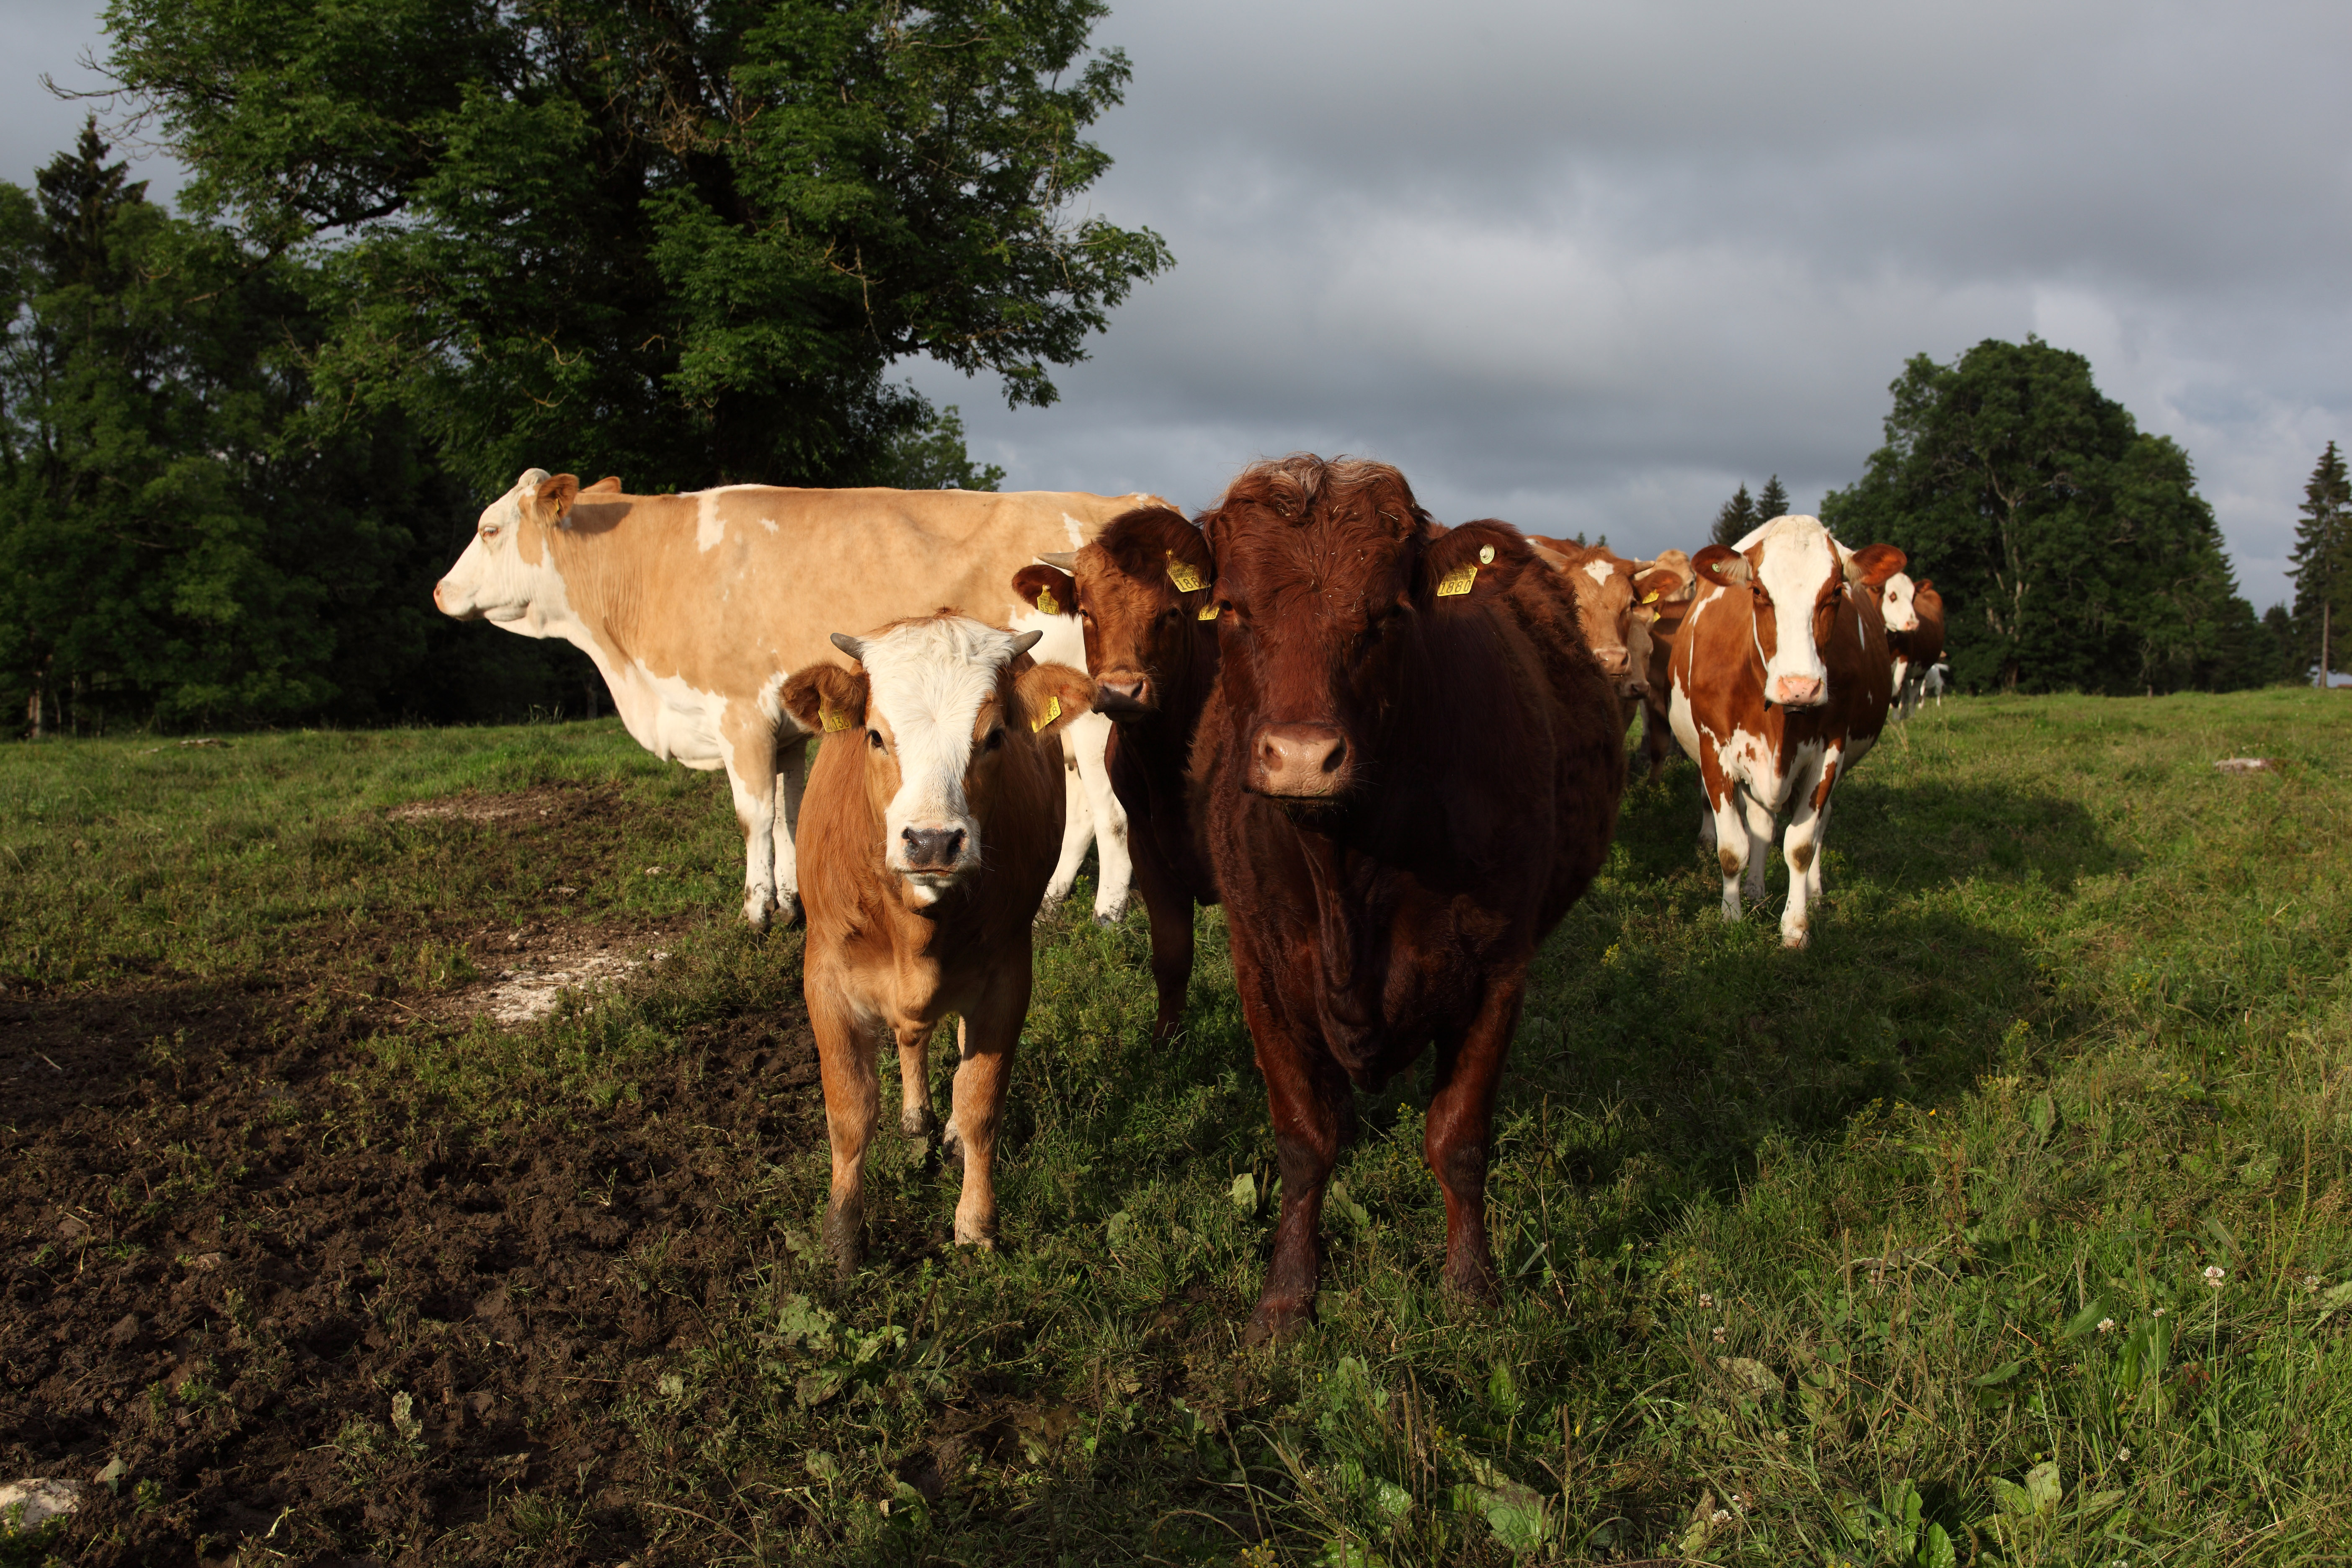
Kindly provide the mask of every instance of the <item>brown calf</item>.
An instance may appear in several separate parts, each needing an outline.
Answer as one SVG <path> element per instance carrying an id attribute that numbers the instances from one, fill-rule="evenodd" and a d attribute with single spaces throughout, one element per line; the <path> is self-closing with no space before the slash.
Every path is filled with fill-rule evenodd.
<path id="1" fill-rule="evenodd" d="M 1813 517 L 1783 516 L 1757 532 L 1743 551 L 1711 544 L 1692 560 L 1702 584 L 1676 637 L 1671 659 L 1670 718 L 1676 740 L 1699 766 L 1706 802 L 1701 837 L 1719 861 L 1726 920 L 1740 916 L 1743 872 L 1749 898 L 1762 898 L 1766 861 L 1780 813 L 1790 816 L 1782 847 L 1790 870 L 1790 894 L 1781 926 L 1784 945 L 1803 948 L 1810 939 L 1810 903 L 1822 893 L 1821 847 L 1834 785 L 1864 755 L 1882 730 L 1889 703 L 1892 668 L 1875 590 L 1906 563 L 1902 551 L 1881 543 L 1846 553 Z"/>
<path id="2" fill-rule="evenodd" d="M 1673 746 L 1668 712 L 1671 660 L 1675 639 L 1696 592 L 1697 579 L 1685 552 L 1676 549 L 1664 552 L 1634 576 L 1635 599 L 1627 642 L 1633 668 L 1639 682 L 1643 716 L 1641 754 L 1646 764 L 1645 782 L 1654 783 L 1662 776 Z"/>
<path id="3" fill-rule="evenodd" d="M 1446 1197 L 1446 1283 L 1479 1300 L 1496 1292 L 1484 1209 L 1493 1108 L 1534 950 L 1604 862 L 1624 776 L 1622 735 L 1608 682 L 1582 642 L 1574 598 L 1509 524 L 1475 521 L 1440 534 L 1394 468 L 1300 456 L 1248 468 L 1202 521 L 1215 565 L 1221 671 L 1195 737 L 1192 763 L 1213 877 L 1225 902 L 1237 987 L 1267 1087 L 1283 1191 L 1273 1258 L 1248 1332 L 1257 1341 L 1293 1326 L 1311 1310 L 1319 1271 L 1319 1215 L 1351 1087 L 1378 1088 L 1433 1042 L 1438 1057 L 1423 1152 Z"/>
<path id="4" fill-rule="evenodd" d="M 1081 619 L 1088 667 L 1097 677 L 1096 708 L 1116 726 L 1108 760 L 1111 782 L 1129 820 L 1135 881 L 1149 913 L 1157 1003 L 1154 1038 L 1165 1039 L 1179 1030 L 1194 958 L 1193 908 L 1220 901 L 1200 836 L 1186 770 L 1196 724 L 1216 679 L 1218 665 L 1214 567 L 1201 531 L 1170 508 L 1148 508 L 1122 514 L 1078 552 L 1045 556 L 1016 575 L 1015 591 L 1041 610 L 1049 600 Z"/>
<path id="5" fill-rule="evenodd" d="M 953 1233 L 958 1243 L 991 1246 L 996 1224 L 992 1173 L 995 1137 L 1032 983 L 1032 922 L 1055 859 L 1064 816 L 1062 758 L 1055 731 L 1090 707 L 1094 682 L 1078 670 L 1031 662 L 1026 651 L 1041 633 L 1012 634 L 947 612 L 835 641 L 861 668 L 818 663 L 785 682 L 782 701 L 802 725 L 827 735 L 809 780 L 802 811 L 804 997 L 819 1048 L 834 1171 L 823 1236 L 842 1276 L 855 1272 L 861 1253 L 863 1163 L 878 1115 L 877 1048 L 895 1042 L 903 1072 L 902 1131 L 927 1139 L 935 1129 L 925 1047 L 944 1016 L 958 1016 L 959 1057 L 945 1144 L 964 1168 Z"/>

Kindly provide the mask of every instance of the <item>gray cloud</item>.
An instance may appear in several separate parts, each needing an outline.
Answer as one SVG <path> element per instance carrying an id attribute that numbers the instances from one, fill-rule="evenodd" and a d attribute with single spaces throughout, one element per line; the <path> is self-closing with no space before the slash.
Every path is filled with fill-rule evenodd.
<path id="1" fill-rule="evenodd" d="M 1905 359 L 2032 331 L 2090 356 L 2104 389 L 2190 451 L 2256 605 L 2280 597 L 2295 502 L 2321 445 L 2352 437 L 2352 308 L 2340 281 L 2352 242 L 2352 104 L 2340 8 L 2328 4 L 1858 4 L 1599 5 L 1527 0 L 1451 5 L 1194 0 L 1118 8 L 1097 31 L 1135 62 L 1130 100 L 1097 128 L 1118 163 L 1087 206 L 1166 235 L 1181 265 L 1127 305 L 1049 410 L 1006 411 L 993 387 L 924 363 L 908 369 L 928 394 L 962 405 L 977 449 L 1024 486 L 1153 490 L 1198 507 L 1250 458 L 1305 447 L 1397 460 L 1441 517 L 1503 516 L 1545 532 L 1598 531 L 1637 550 L 1694 542 L 1730 489 L 1779 471 L 1801 506 L 1859 474 Z M 90 11 L 0 0 L 20 90 L 0 98 L 0 176 L 21 181 L 71 137 L 83 111 L 38 89 L 40 71 L 79 81 L 74 57 L 100 40 Z M 138 171 L 168 192 L 177 171 L 154 158 Z"/>

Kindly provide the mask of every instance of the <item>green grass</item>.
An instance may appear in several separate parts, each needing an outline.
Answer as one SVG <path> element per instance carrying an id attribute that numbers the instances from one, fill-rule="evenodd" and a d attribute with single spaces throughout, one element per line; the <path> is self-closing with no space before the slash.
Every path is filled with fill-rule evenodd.
<path id="1" fill-rule="evenodd" d="M 1838 795 L 1812 950 L 1780 950 L 1777 904 L 1723 924 L 1688 767 L 1628 796 L 1609 868 L 1541 954 L 1501 1112 L 1491 1194 L 1504 1306 L 1460 1312 L 1436 1289 L 1444 1206 L 1419 1157 L 1422 1077 L 1366 1099 L 1330 1209 L 1319 1322 L 1271 1352 L 1237 1347 L 1270 1230 L 1273 1146 L 1215 912 L 1206 913 L 1186 1036 L 1154 1047 L 1143 921 L 1048 921 L 999 1171 L 1004 1236 L 992 1257 L 948 1247 L 955 1189 L 886 1140 L 871 1180 L 868 1270 L 836 1288 L 814 1243 L 828 1168 L 822 1142 L 763 1151 L 763 1176 L 730 1197 L 769 1262 L 732 1280 L 686 1278 L 653 1247 L 622 1261 L 619 1289 L 689 1292 L 703 1304 L 703 1336 L 596 1399 L 622 1439 L 668 1458 L 638 1516 L 656 1547 L 705 1562 L 1414 1563 L 1656 1560 L 1736 1563 L 2307 1563 L 2352 1558 L 2352 995 L 2343 981 L 2352 941 L 2352 703 L 2288 689 L 2209 699 L 1953 700 L 1888 738 Z M 364 1041 L 346 1070 L 373 1095 L 488 1140 L 527 1122 L 578 1126 L 658 1076 L 693 1025 L 798 1000 L 798 935 L 740 930 L 735 833 L 718 783 L 653 763 L 610 726 L 248 738 L 203 750 L 110 742 L 0 749 L 0 974 L 46 994 L 282 970 L 334 931 L 519 918 L 571 887 L 577 919 L 680 922 L 672 960 L 593 1011 L 572 1006 L 529 1030 L 394 1028 Z M 584 870 L 544 842 L 521 858 L 492 828 L 386 820 L 401 801 L 562 781 L 616 790 L 614 834 Z M 504 1540 L 552 1553 L 580 1528 L 557 1492 L 516 1499 Z M 2210 763 L 2241 753 L 2278 758 L 2283 772 L 2230 778 Z"/>

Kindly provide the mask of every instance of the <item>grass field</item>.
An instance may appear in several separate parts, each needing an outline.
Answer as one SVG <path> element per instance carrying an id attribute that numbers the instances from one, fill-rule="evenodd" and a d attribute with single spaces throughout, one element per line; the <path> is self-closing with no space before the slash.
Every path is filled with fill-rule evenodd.
<path id="1" fill-rule="evenodd" d="M 948 1246 L 955 1185 L 886 1142 L 871 1183 L 867 1271 L 836 1287 L 814 1241 L 827 1172 L 794 932 L 740 929 L 738 844 L 720 784 L 654 763 L 612 724 L 0 747 L 0 1216 L 9 1245 L 0 1321 L 0 1476 L 110 1477 L 63 1534 L 0 1545 L 0 1563 L 1237 1563 L 1327 1567 L 1437 1563 L 2235 1564 L 2345 1562 L 2352 1541 L 2352 701 L 2284 689 L 2210 699 L 1953 700 L 1886 740 L 1840 794 L 1813 949 L 1780 951 L 1775 906 L 1724 925 L 1688 765 L 1628 796 L 1610 867 L 1543 951 L 1505 1095 L 1491 1198 L 1507 1292 L 1498 1311 L 1456 1311 L 1435 1287 L 1444 1207 L 1420 1158 L 1421 1078 L 1367 1099 L 1331 1204 L 1318 1325 L 1271 1352 L 1238 1348 L 1270 1232 L 1273 1147 L 1213 910 L 1181 1040 L 1154 1048 L 1142 915 L 1094 927 L 1082 892 L 1047 921 L 998 1174 L 1004 1235 L 993 1256 Z M 513 1029 L 468 1009 L 505 964 L 592 943 L 660 960 Z M 2213 761 L 2250 753 L 2277 771 L 2222 776 Z"/>

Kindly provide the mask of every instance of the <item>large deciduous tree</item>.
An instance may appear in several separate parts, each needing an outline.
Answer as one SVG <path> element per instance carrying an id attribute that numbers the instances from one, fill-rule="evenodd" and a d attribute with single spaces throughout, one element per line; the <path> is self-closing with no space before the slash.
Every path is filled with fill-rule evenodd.
<path id="1" fill-rule="evenodd" d="M 495 494 L 527 465 L 622 475 L 636 489 L 736 481 L 841 483 L 881 479 L 930 411 L 886 369 L 909 354 L 1000 376 L 1013 404 L 1052 402 L 1051 366 L 1071 364 L 1130 288 L 1171 264 L 1160 237 L 1073 210 L 1109 162 L 1081 132 L 1120 98 L 1129 68 L 1118 51 L 1089 52 L 1100 0 L 112 0 L 109 67 L 196 174 L 183 200 L 235 226 L 251 248 L 315 258 L 329 325 L 310 367 L 320 386 L 356 406 L 397 400 L 433 432 L 447 459 L 479 490 Z"/>
<path id="2" fill-rule="evenodd" d="M 1824 520 L 1848 542 L 1884 541 L 1901 546 L 1945 597 L 1949 662 L 1959 683 L 1976 689 L 2130 692 L 2248 684 L 2263 677 L 2261 631 L 2237 589 L 2210 508 L 2197 493 L 2188 455 L 2169 438 L 2139 432 L 2129 412 L 2097 391 L 2087 359 L 2031 337 L 2022 345 L 1988 339 L 1947 365 L 1918 355 L 1894 384 L 1885 441 L 1858 483 L 1824 500 Z"/>

